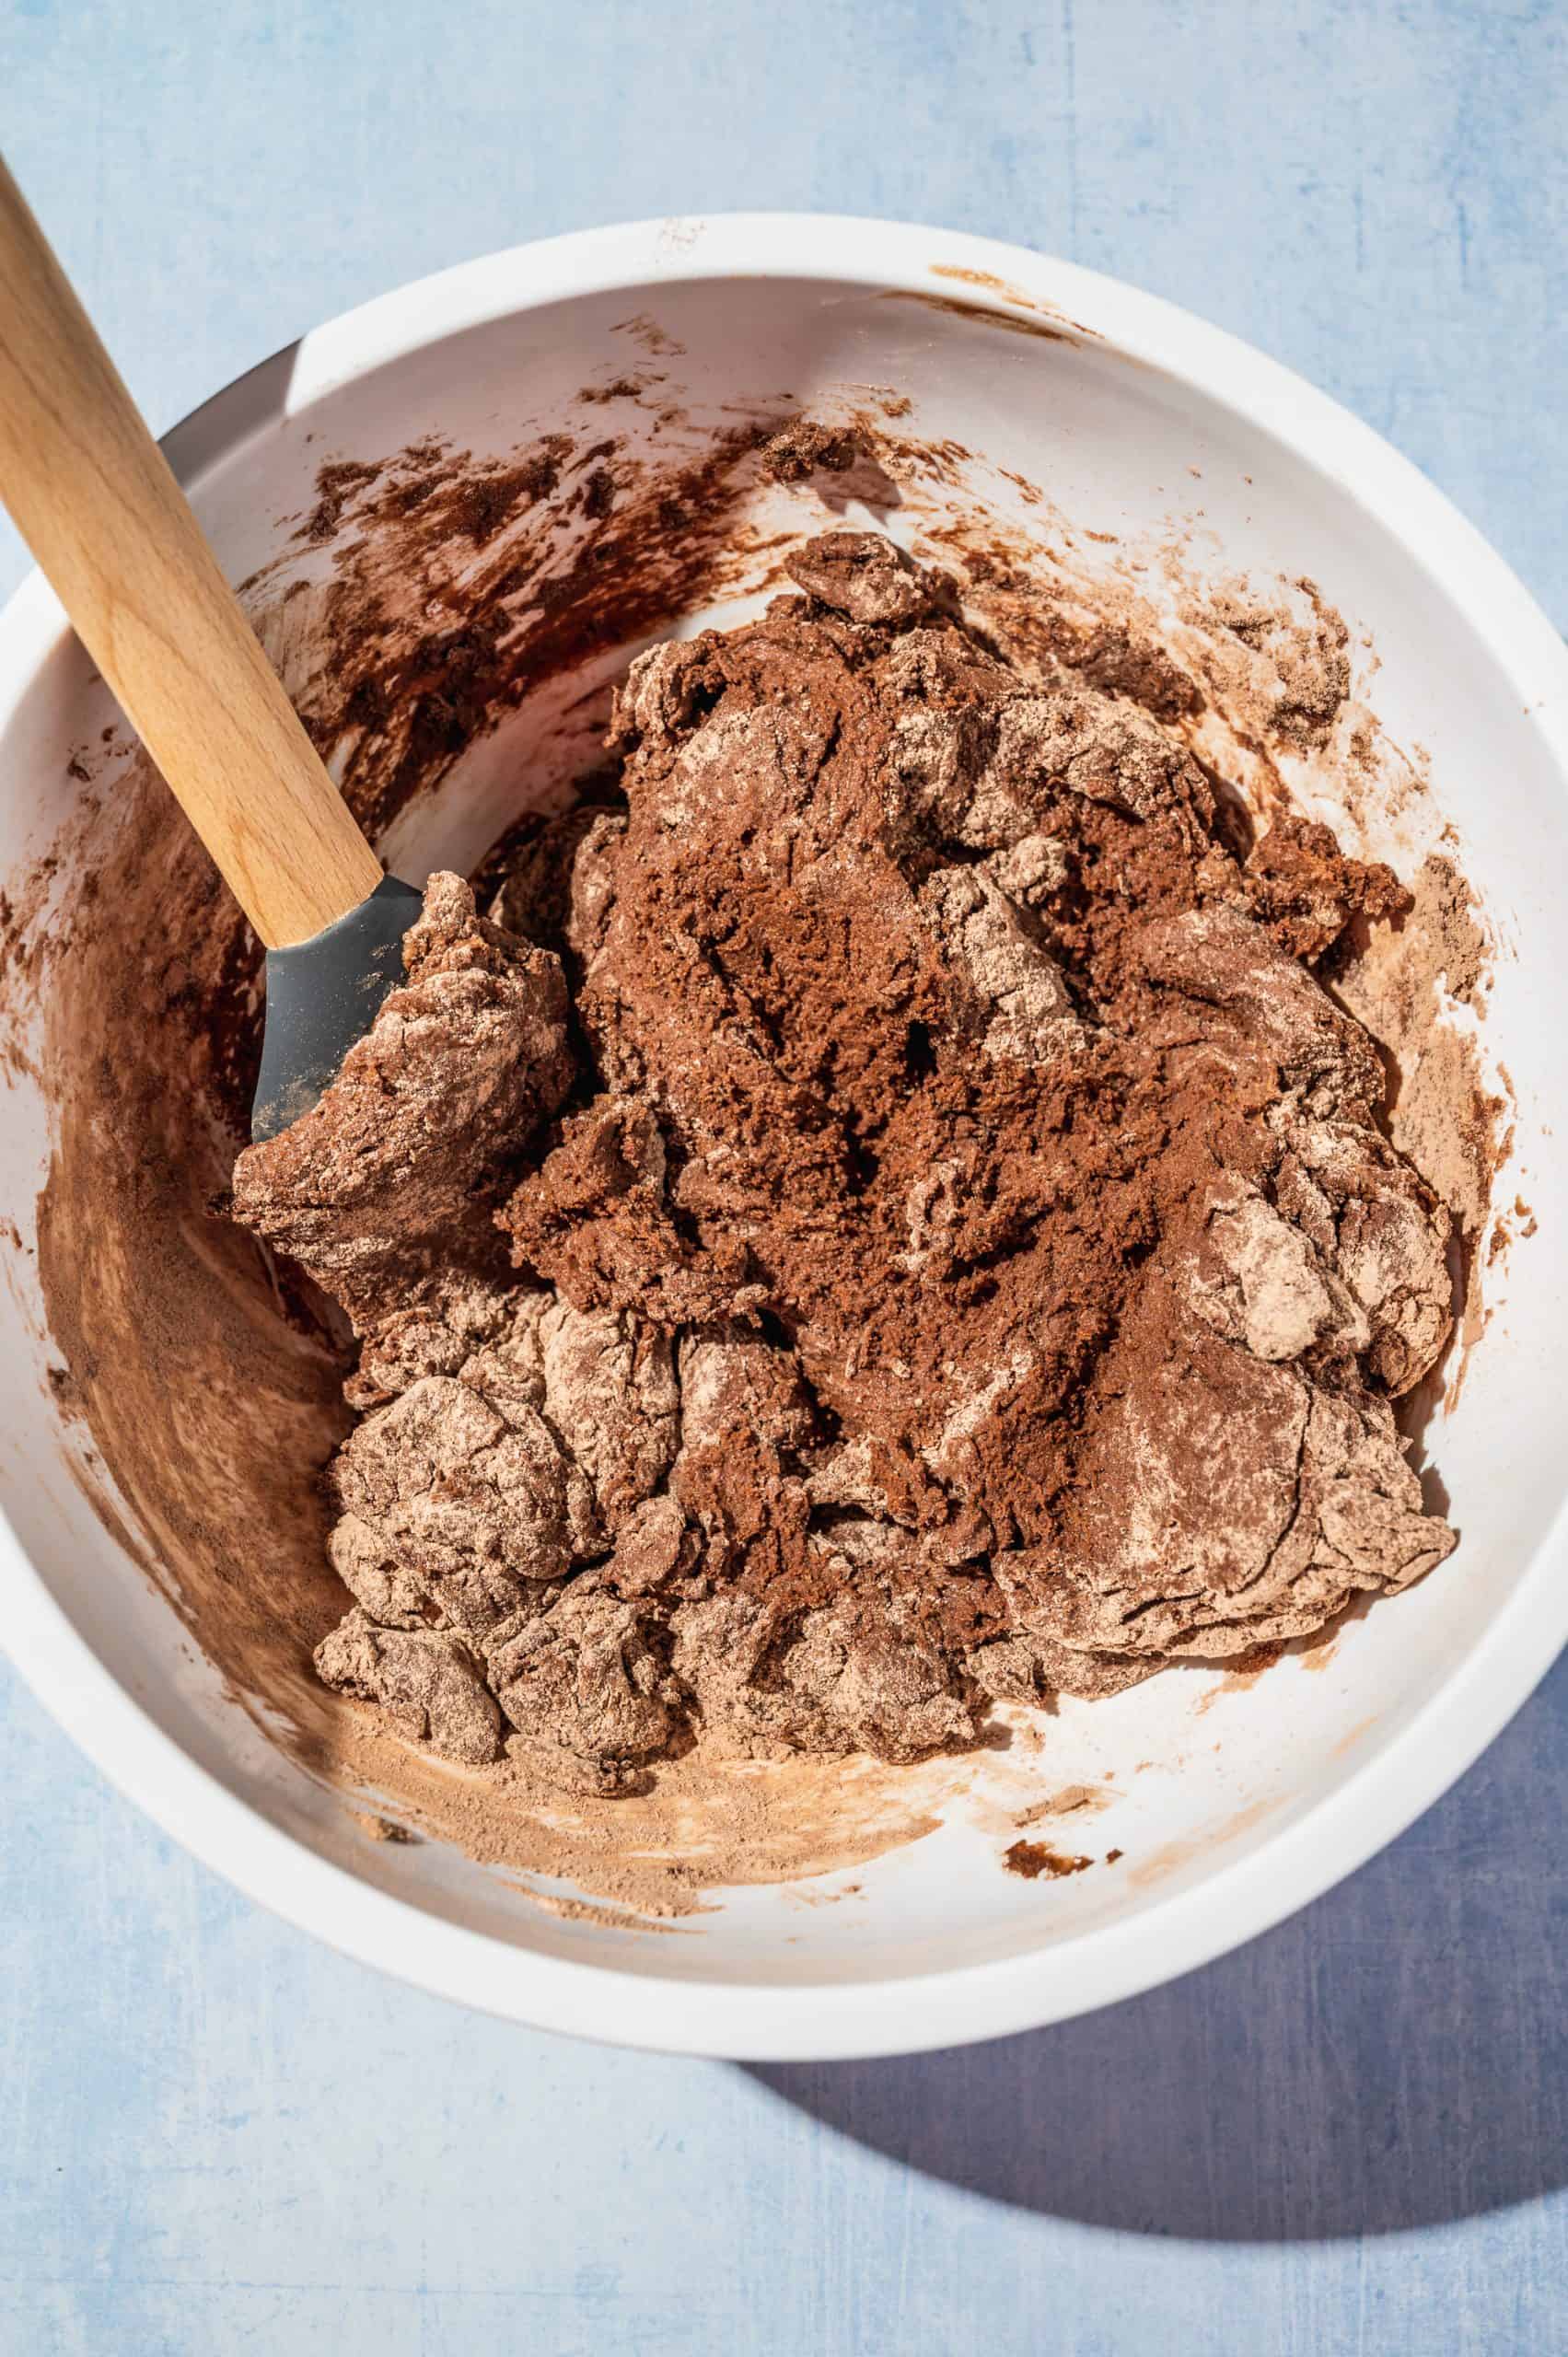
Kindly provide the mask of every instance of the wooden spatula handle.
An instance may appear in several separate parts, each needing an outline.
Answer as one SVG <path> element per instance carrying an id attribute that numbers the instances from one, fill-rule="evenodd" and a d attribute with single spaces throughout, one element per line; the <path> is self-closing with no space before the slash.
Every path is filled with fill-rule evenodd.
<path id="1" fill-rule="evenodd" d="M 359 905 L 378 884 L 382 871 L 290 704 L 171 473 L 4 163 L 0 161 L 0 493 L 92 657 L 268 947 L 296 944 Z"/>

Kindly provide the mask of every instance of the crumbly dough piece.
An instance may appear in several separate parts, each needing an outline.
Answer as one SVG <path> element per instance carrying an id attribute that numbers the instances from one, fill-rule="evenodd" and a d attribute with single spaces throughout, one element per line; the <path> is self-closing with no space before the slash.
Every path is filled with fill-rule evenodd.
<path id="1" fill-rule="evenodd" d="M 391 993 L 318 1105 L 272 1140 L 250 1146 L 236 1161 L 234 1215 L 301 1263 L 344 1307 L 360 1331 L 436 1274 L 494 1269 L 496 1260 L 490 1212 L 499 1175 L 563 1095 L 574 1067 L 566 1029 L 566 990 L 559 961 L 477 916 L 472 891 L 460 878 L 442 872 L 430 877 L 421 916 L 404 938 L 406 984 Z"/>
<path id="2" fill-rule="evenodd" d="M 430 1631 L 410 1632 L 380 1626 L 357 1606 L 316 1650 L 315 1665 L 325 1684 L 377 1705 L 412 1738 L 467 1766 L 482 1767 L 500 1757 L 501 1714 L 475 1660 L 463 1644 L 448 1635 Z"/>

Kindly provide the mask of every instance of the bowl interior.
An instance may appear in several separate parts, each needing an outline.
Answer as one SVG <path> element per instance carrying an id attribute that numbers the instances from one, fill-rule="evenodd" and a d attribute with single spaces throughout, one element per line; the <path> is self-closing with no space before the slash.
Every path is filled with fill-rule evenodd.
<path id="1" fill-rule="evenodd" d="M 512 1875 L 444 1842 L 375 1840 L 315 1751 L 273 1738 L 299 1713 L 296 1683 L 242 1698 L 169 1600 L 168 1532 L 132 1496 L 106 1514 L 118 1469 L 52 1368 L 113 1341 L 93 1329 L 92 1283 L 79 1289 L 77 1332 L 53 1336 L 38 1282 L 33 1205 L 53 1154 L 70 1154 L 41 1039 L 72 989 L 73 939 L 41 967 L 29 1058 L 13 1057 L 0 1138 L 0 1205 L 20 1233 L 0 1308 L 0 1485 L 6 1515 L 53 1602 L 110 1676 L 192 1760 L 308 1851 L 424 1914 L 526 1954 L 596 1964 L 639 1982 L 861 1989 L 1027 1955 L 1055 1961 L 1040 2014 L 1095 2002 L 1099 1933 L 1135 1928 L 1158 1978 L 1161 1910 L 1207 1887 L 1222 1916 L 1238 1868 L 1358 1778 L 1376 1773 L 1514 1600 L 1564 1495 L 1554 1377 L 1567 1275 L 1559 1160 L 1545 1149 L 1551 1104 L 1563 1097 L 1568 944 L 1552 885 L 1568 847 L 1562 773 L 1505 668 L 1465 614 L 1466 583 L 1435 578 L 1346 486 L 1209 390 L 1040 309 L 986 315 L 958 284 L 910 291 L 845 278 L 691 276 L 510 306 L 367 360 L 340 328 L 212 405 L 183 437 L 198 508 L 234 578 L 273 565 L 261 604 L 296 578 L 319 584 L 327 557 L 289 537 L 311 508 L 322 459 L 376 462 L 431 435 L 467 453 L 506 455 L 601 393 L 604 431 L 656 466 L 710 446 L 740 420 L 800 407 L 825 416 L 869 407 L 897 434 L 947 454 L 928 475 L 848 496 L 847 514 L 920 545 L 945 515 L 984 513 L 1086 565 L 1142 563 L 1152 583 L 1173 546 L 1189 574 L 1309 576 L 1349 622 L 1356 673 L 1387 734 L 1427 771 L 1429 790 L 1345 830 L 1408 871 L 1445 824 L 1498 940 L 1482 1036 L 1512 1087 L 1513 1155 L 1500 1185 L 1527 1199 L 1538 1230 L 1486 1274 L 1486 1326 L 1421 1440 L 1462 1539 L 1458 1554 L 1419 1589 L 1348 1621 L 1332 1644 L 1292 1652 L 1256 1679 L 1182 1668 L 1107 1702 L 1063 1701 L 993 1754 L 911 1771 L 875 1800 L 907 1839 L 824 1876 L 732 1887 L 664 1930 L 543 1910 Z M 116 714 L 75 643 L 40 630 L 30 607 L 0 635 L 0 865 L 15 900 L 37 893 L 39 857 L 60 849 L 62 890 L 121 844 L 120 756 L 83 763 Z M 543 677 L 386 829 L 381 849 L 404 875 L 472 864 L 517 812 L 583 765 L 599 709 L 593 696 L 648 629 L 590 647 L 565 680 Z M 776 535 L 823 527 L 822 484 L 756 492 L 745 556 L 675 618 L 682 631 L 753 609 L 776 562 Z M 243 1500 L 256 1449 L 228 1444 L 181 1399 L 176 1352 L 160 1406 L 180 1479 Z M 1027 1881 L 1001 1864 L 1024 1813 L 1077 1787 L 1078 1805 L 1034 1829 L 1094 1870 Z M 82 1224 L 53 1248 L 114 1263 L 113 1240 Z M 145 1316 L 178 1332 L 180 1304 L 151 1297 Z M 1283 1868 L 1271 1912 L 1297 1897 Z M 537 2012 L 519 1974 L 517 2010 Z"/>

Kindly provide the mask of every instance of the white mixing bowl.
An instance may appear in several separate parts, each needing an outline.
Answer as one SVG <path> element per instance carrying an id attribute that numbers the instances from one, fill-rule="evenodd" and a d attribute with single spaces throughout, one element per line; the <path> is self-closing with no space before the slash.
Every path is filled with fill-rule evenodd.
<path id="1" fill-rule="evenodd" d="M 12 1069 L 0 1125 L 0 1208 L 22 1233 L 0 1309 L 0 1485 L 6 1640 L 41 1699 L 109 1776 L 199 1857 L 294 1922 L 429 1990 L 530 2023 L 638 2045 L 745 2058 L 830 2057 L 935 2047 L 1041 2025 L 1134 1992 L 1209 1959 L 1305 1903 L 1392 1838 L 1466 1767 L 1543 1675 L 1568 1630 L 1558 1345 L 1568 1306 L 1568 1232 L 1552 1109 L 1567 1104 L 1568 654 L 1516 578 L 1436 492 L 1372 432 L 1274 364 L 1161 302 L 1028 250 L 880 222 L 764 216 L 640 224 L 524 247 L 409 287 L 322 328 L 216 397 L 169 436 L 169 454 L 236 579 L 276 555 L 322 456 L 375 459 L 433 430 L 482 451 L 626 362 L 628 318 L 656 322 L 669 391 L 721 410 L 781 392 L 830 406 L 871 385 L 912 396 L 908 432 L 954 442 L 1040 484 L 1076 524 L 1133 538 L 1186 522 L 1194 563 L 1310 575 L 1376 650 L 1376 708 L 1392 738 L 1428 749 L 1433 793 L 1501 944 L 1484 1030 L 1515 1091 L 1514 1164 L 1539 1229 L 1501 1269 L 1460 1396 L 1427 1435 L 1462 1544 L 1425 1585 L 1350 1623 L 1324 1667 L 1289 1655 L 1252 1686 L 1191 1670 L 1046 1721 L 1040 1755 L 1004 1760 L 1009 1798 L 1095 1782 L 1117 1796 L 1063 1846 L 1123 1852 L 1115 1867 L 1032 1882 L 1001 1871 L 1002 1805 L 972 1762 L 944 1768 L 953 1797 L 940 1829 L 818 1890 L 739 1887 L 672 1937 L 540 1910 L 505 1878 L 439 1843 L 372 1843 L 338 1797 L 258 1731 L 69 1471 L 86 1436 L 65 1427 L 43 1375 L 51 1357 L 28 1241 L 49 1146 L 49 1109 L 25 1069 Z M 65 763 L 105 721 L 103 693 L 36 577 L 0 621 L 0 880 L 42 851 L 80 792 Z M 392 843 L 404 868 L 477 854 L 497 812 L 462 818 L 460 778 L 442 819 L 452 841 Z"/>

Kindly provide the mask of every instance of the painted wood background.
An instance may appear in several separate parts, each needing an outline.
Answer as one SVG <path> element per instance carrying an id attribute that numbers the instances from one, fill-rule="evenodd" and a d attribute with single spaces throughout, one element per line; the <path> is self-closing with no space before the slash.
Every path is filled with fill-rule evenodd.
<path id="1" fill-rule="evenodd" d="M 1562 1666 L 1473 1773 L 1394 1850 L 1293 1923 L 1180 1985 L 1052 2033 L 912 2062 L 755 2072 L 597 2051 L 467 2016 L 344 1963 L 256 1911 L 155 1834 L 85 1766 L 12 1678 L 0 1691 L 0 2350 L 8 2357 L 465 2357 L 477 2346 L 563 2357 L 982 2357 L 1017 2351 L 1084 2357 L 1548 2357 L 1568 2347 L 1568 2098 L 1562 1795 L 1568 1772 L 1568 1669 Z M 1127 276 L 1251 338 L 1343 398 L 1437 478 L 1568 621 L 1561 440 L 1568 412 L 1568 10 L 1515 0 L 0 0 L 0 144 L 47 220 L 134 389 L 159 427 L 310 323 L 419 273 L 522 238 L 621 217 L 741 205 L 860 210 L 1009 236 Z M 0 526 L 0 594 L 23 568 Z"/>

